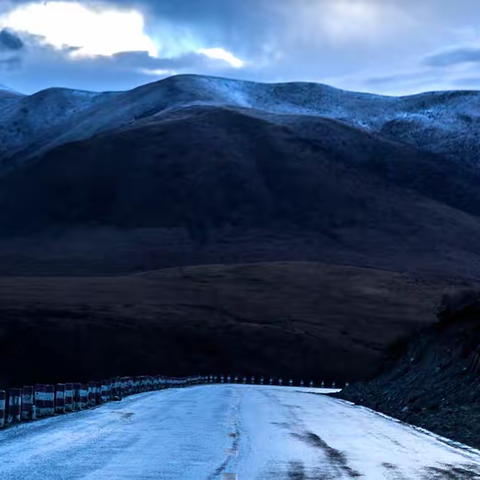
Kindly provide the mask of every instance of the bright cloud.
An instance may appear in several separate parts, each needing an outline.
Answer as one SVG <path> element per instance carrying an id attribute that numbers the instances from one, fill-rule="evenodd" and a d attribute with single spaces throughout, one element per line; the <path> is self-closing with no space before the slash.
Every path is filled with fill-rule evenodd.
<path id="1" fill-rule="evenodd" d="M 328 36 L 336 40 L 348 40 L 352 38 L 361 36 L 367 37 L 378 30 L 382 16 L 381 10 L 377 4 L 369 1 L 363 1 L 339 0 L 335 2 L 331 2 L 321 20 L 324 29 Z"/>
<path id="2" fill-rule="evenodd" d="M 158 55 L 158 47 L 144 32 L 144 20 L 141 14 L 133 10 L 128 12 L 111 9 L 99 10 L 93 10 L 79 3 L 63 2 L 46 2 L 41 4 L 32 3 L 21 6 L 0 18 L 0 27 L 26 32 L 44 37 L 47 43 L 58 48 L 65 46 L 78 47 L 74 55 L 103 55 L 110 56 L 118 52 L 137 51 L 146 51 L 153 56 Z"/>
<path id="3" fill-rule="evenodd" d="M 210 48 L 208 49 L 200 49 L 198 53 L 205 55 L 213 59 L 222 60 L 228 63 L 235 68 L 240 68 L 244 66 L 244 62 L 236 57 L 231 53 L 227 51 L 222 48 Z"/>
<path id="4" fill-rule="evenodd" d="M 413 21 L 406 12 L 399 8 L 395 2 L 386 0 L 382 1 L 376 0 L 313 0 L 307 3 L 297 0 L 298 8 L 294 16 L 295 20 L 291 22 L 291 28 L 296 29 L 298 36 L 310 42 L 316 39 L 326 39 L 330 44 L 343 46 L 351 46 L 353 42 L 370 42 L 385 38 L 405 27 L 412 26 Z M 287 9 L 283 12 L 287 17 L 291 17 L 292 13 Z"/>

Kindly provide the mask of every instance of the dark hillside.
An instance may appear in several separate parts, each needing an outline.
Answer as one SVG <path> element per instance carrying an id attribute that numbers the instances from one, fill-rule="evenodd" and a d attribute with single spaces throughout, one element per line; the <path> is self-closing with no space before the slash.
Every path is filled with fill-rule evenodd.
<path id="1" fill-rule="evenodd" d="M 342 398 L 361 404 L 447 437 L 480 448 L 480 433 L 478 426 L 480 419 L 480 404 L 478 400 L 480 396 L 480 295 L 471 292 L 446 298 L 439 313 L 439 322 L 407 340 L 395 343 L 391 348 L 389 357 L 383 365 L 383 370 L 373 381 L 350 386 L 338 395 Z"/>
<path id="2" fill-rule="evenodd" d="M 168 375 L 181 375 L 192 372 L 278 375 L 338 382 L 365 378 L 377 368 L 384 348 L 394 340 L 434 321 L 433 308 L 435 300 L 447 286 L 441 281 L 423 281 L 410 275 L 375 270 L 307 263 L 249 265 L 178 268 L 125 277 L 95 278 L 0 278 L 0 387 L 25 383 L 85 380 L 115 375 L 161 373 Z"/>
<path id="3" fill-rule="evenodd" d="M 431 314 L 433 302 L 451 285 L 464 286 L 480 280 L 480 172 L 477 162 L 480 93 L 476 92 L 446 92 L 399 98 L 374 96 L 305 83 L 276 85 L 183 75 L 125 92 L 103 94 L 54 89 L 0 101 L 0 355 L 3 383 L 52 381 L 134 373 L 176 374 L 221 370 L 343 380 L 364 379 L 376 369 L 387 344 L 435 320 Z"/>
<path id="4" fill-rule="evenodd" d="M 479 278 L 480 207 L 479 174 L 467 167 L 398 143 L 390 142 L 332 120 L 309 116 L 286 116 L 213 107 L 192 107 L 168 112 L 126 128 L 56 148 L 41 159 L 0 178 L 0 243 L 9 254 L 0 269 L 7 274 L 107 274 L 191 264 L 310 260 L 413 271 L 446 276 Z M 115 232 L 102 261 L 102 239 L 94 236 L 99 230 Z M 92 251 L 92 257 L 79 260 L 74 257 L 77 250 Z M 147 242 L 150 261 L 138 261 Z M 48 255 L 58 247 L 62 255 Z M 122 255 L 122 246 L 127 242 L 127 255 Z M 30 247 L 19 237 L 32 239 Z M 35 252 L 35 244 L 42 244 L 42 250 Z M 170 254 L 174 244 L 178 252 Z"/>

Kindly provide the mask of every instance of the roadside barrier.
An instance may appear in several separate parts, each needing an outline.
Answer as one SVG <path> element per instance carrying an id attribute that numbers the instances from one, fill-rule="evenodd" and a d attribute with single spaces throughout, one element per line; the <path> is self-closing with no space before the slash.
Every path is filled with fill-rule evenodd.
<path id="1" fill-rule="evenodd" d="M 38 419 L 47 415 L 46 410 L 46 385 L 42 384 L 37 384 L 34 388 L 34 396 L 35 412 Z"/>
<path id="2" fill-rule="evenodd" d="M 60 415 L 70 412 L 85 410 L 112 401 L 117 401 L 134 394 L 160 390 L 164 388 L 182 388 L 200 384 L 213 383 L 256 383 L 256 377 L 221 375 L 197 376 L 181 378 L 157 376 L 117 377 L 100 381 L 90 381 L 86 384 L 78 383 L 61 383 L 55 385 L 38 384 L 21 388 L 11 388 L 8 393 L 0 389 L 0 429 L 7 424 L 13 424 L 56 415 Z M 293 379 L 289 379 L 288 384 L 304 386 L 306 382 L 302 379 L 296 384 Z M 263 385 L 267 383 L 266 377 L 258 377 L 258 384 Z M 268 377 L 268 384 L 272 385 L 277 381 L 272 377 Z M 283 386 L 283 379 L 278 377 L 278 385 Z M 322 381 L 320 386 L 324 387 L 326 382 Z M 308 383 L 313 388 L 313 380 Z M 335 381 L 331 384 L 335 388 Z"/>
<path id="3" fill-rule="evenodd" d="M 101 403 L 105 403 L 111 400 L 111 381 L 105 380 L 104 379 L 101 383 Z"/>
<path id="4" fill-rule="evenodd" d="M 10 424 L 15 423 L 19 423 L 21 420 L 21 389 L 17 388 L 13 388 L 9 390 L 8 418 L 8 423 Z"/>
<path id="5" fill-rule="evenodd" d="M 6 392 L 2 390 L 0 390 L 0 428 L 3 428 L 5 424 L 6 408 Z"/>
<path id="6" fill-rule="evenodd" d="M 97 405 L 101 403 L 101 382 L 95 382 L 95 404 Z"/>
<path id="7" fill-rule="evenodd" d="M 59 414 L 64 413 L 65 413 L 65 400 L 66 388 L 65 384 L 57 384 L 56 388 L 55 405 L 55 413 Z"/>
<path id="8" fill-rule="evenodd" d="M 35 418 L 34 399 L 34 390 L 32 386 L 24 386 L 22 389 L 21 412 L 21 420 L 26 421 L 31 420 Z"/>
<path id="9" fill-rule="evenodd" d="M 55 389 L 53 385 L 46 385 L 46 415 L 49 416 L 53 416 L 55 413 Z"/>
<path id="10" fill-rule="evenodd" d="M 73 386 L 73 411 L 76 411 L 81 410 L 81 395 L 82 385 L 79 383 L 74 383 Z"/>
<path id="11" fill-rule="evenodd" d="M 60 415 L 70 412 L 82 410 L 115 400 L 120 400 L 124 397 L 139 393 L 159 390 L 165 388 L 180 388 L 208 382 L 209 378 L 217 380 L 221 377 L 205 377 L 197 376 L 182 378 L 174 378 L 158 376 L 119 377 L 97 381 L 91 381 L 86 384 L 78 383 L 60 383 L 56 385 L 37 384 L 33 386 L 25 386 L 21 388 L 12 388 L 7 392 L 0 389 L 0 429 L 7 424 L 13 424 L 56 415 Z"/>
<path id="12" fill-rule="evenodd" d="M 317 386 L 313 380 L 307 381 L 303 379 L 297 380 L 290 378 L 284 382 L 282 377 L 274 378 L 276 377 L 266 377 L 262 376 L 257 379 L 255 376 L 245 376 L 241 375 L 229 376 L 227 377 L 227 383 L 235 383 L 267 385 L 266 384 L 272 385 L 277 384 L 280 386 L 287 385 L 292 387 L 295 386 L 304 387 L 309 386 L 310 388 L 333 388 L 331 389 L 339 388 L 336 381 L 332 381 L 329 387 L 326 386 L 326 382 L 322 380 Z M 209 379 L 212 379 L 211 383 L 224 383 L 224 375 L 218 377 L 212 376 L 207 376 L 204 383 L 210 383 Z M 351 384 L 348 382 L 344 382 L 345 387 L 347 387 Z M 219 378 L 220 380 L 214 381 Z"/>
<path id="13" fill-rule="evenodd" d="M 73 385 L 72 383 L 69 383 L 65 384 L 65 412 L 72 412 L 74 408 L 73 407 L 73 396 L 74 392 Z"/>
<path id="14" fill-rule="evenodd" d="M 95 406 L 96 404 L 96 385 L 97 383 L 93 381 L 89 382 L 88 381 L 87 398 L 87 403 L 90 408 Z"/>
<path id="15" fill-rule="evenodd" d="M 88 408 L 88 384 L 83 384 L 81 385 L 80 396 L 80 409 L 82 410 Z"/>
<path id="16" fill-rule="evenodd" d="M 121 377 L 115 377 L 114 398 L 116 400 L 120 400 L 122 397 L 122 381 Z"/>

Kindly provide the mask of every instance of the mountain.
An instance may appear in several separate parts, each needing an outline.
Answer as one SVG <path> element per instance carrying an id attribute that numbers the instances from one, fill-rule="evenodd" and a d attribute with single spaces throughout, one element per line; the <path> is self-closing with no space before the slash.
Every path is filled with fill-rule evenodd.
<path id="1" fill-rule="evenodd" d="M 216 107 L 220 106 L 283 115 L 307 115 L 337 120 L 346 124 L 383 137 L 407 143 L 424 150 L 456 157 L 461 156 L 463 161 L 477 164 L 480 94 L 475 91 L 434 92 L 405 97 L 390 97 L 344 91 L 320 84 L 306 83 L 267 84 L 192 75 L 182 75 L 173 77 L 126 92 L 100 94 L 59 88 L 49 89 L 28 97 L 20 98 L 18 102 L 1 112 L 0 121 L 3 130 L 0 134 L 0 161 L 6 162 L 38 156 L 53 147 L 67 142 L 89 138 L 96 134 L 132 124 L 147 118 L 156 118 L 175 110 L 197 105 Z"/>
<path id="2" fill-rule="evenodd" d="M 434 300 L 450 285 L 477 286 L 480 275 L 480 170 L 477 163 L 479 92 L 444 92 L 397 98 L 354 93 L 314 84 L 264 84 L 195 76 L 179 76 L 124 92 L 94 93 L 53 88 L 30 96 L 15 96 L 0 103 L 0 362 L 14 366 L 0 382 L 54 382 L 67 378 L 88 379 L 93 375 L 133 374 L 161 369 L 168 374 L 227 369 L 244 373 L 308 375 L 316 379 L 363 379 L 375 369 L 387 344 L 432 321 Z"/>
<path id="3" fill-rule="evenodd" d="M 4 107 L 14 104 L 17 100 L 21 99 L 24 95 L 10 88 L 0 84 L 0 111 Z"/>
<path id="4" fill-rule="evenodd" d="M 455 92 L 396 98 L 346 92 L 322 85 L 308 84 L 270 85 L 194 76 L 179 76 L 123 93 L 94 94 L 54 88 L 19 100 L 0 111 L 0 134 L 4 171 L 0 181 L 0 252 L 0 274 L 85 274 L 122 273 L 182 265 L 213 263 L 243 263 L 263 261 L 318 261 L 477 279 L 480 273 L 480 215 L 479 170 L 474 161 L 459 148 L 453 157 L 432 140 L 440 136 L 449 146 L 461 130 L 463 147 L 476 148 L 467 141 L 478 133 L 473 113 L 480 97 L 476 92 Z M 473 119 L 465 130 L 467 111 Z M 421 133 L 424 142 L 414 140 Z"/>
<path id="5" fill-rule="evenodd" d="M 0 91 L 3 92 L 9 92 L 13 94 L 19 95 L 23 95 L 18 92 L 4 85 L 0 84 Z"/>

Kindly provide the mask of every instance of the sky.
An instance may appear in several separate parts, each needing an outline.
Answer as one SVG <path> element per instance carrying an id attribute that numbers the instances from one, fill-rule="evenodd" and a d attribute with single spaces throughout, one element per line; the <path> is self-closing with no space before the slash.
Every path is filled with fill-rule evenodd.
<path id="1" fill-rule="evenodd" d="M 480 89 L 480 0 L 61 0 L 0 0 L 0 84 L 27 94 L 51 87 L 61 87 L 97 91 L 126 90 L 176 74 L 200 74 L 266 82 L 308 81 L 325 83 L 339 88 L 391 95 L 403 95 L 435 90 L 460 89 Z"/>

